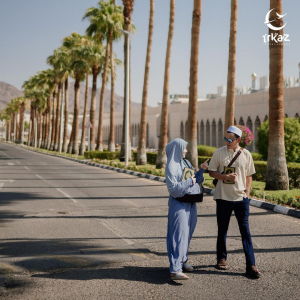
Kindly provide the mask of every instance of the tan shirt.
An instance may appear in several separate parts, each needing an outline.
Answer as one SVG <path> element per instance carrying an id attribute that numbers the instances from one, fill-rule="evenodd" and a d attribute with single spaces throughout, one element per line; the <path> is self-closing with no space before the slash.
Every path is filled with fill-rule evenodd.
<path id="1" fill-rule="evenodd" d="M 237 181 L 234 183 L 224 183 L 223 180 L 218 180 L 218 183 L 214 192 L 214 199 L 221 199 L 229 201 L 241 201 L 245 197 L 247 197 L 245 192 L 246 188 L 246 177 L 255 174 L 255 169 L 251 153 L 247 150 L 243 148 L 243 151 L 232 165 L 231 167 L 235 167 L 234 171 L 237 175 Z M 227 149 L 227 145 L 216 150 L 213 155 L 209 164 L 208 171 L 217 171 L 221 173 L 224 171 L 224 167 L 227 167 L 230 162 L 236 154 L 240 148 L 236 149 L 235 151 L 231 149 Z"/>

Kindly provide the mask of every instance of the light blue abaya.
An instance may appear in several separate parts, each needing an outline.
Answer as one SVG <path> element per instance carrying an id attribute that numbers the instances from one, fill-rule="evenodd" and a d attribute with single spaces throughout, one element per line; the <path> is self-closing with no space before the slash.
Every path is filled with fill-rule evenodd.
<path id="1" fill-rule="evenodd" d="M 167 248 L 170 265 L 170 273 L 177 273 L 178 271 L 182 271 L 182 266 L 188 259 L 188 250 L 191 238 L 196 226 L 197 220 L 197 208 L 196 204 L 181 202 L 175 199 L 175 198 L 184 196 L 186 194 L 196 194 L 200 193 L 200 188 L 198 184 L 193 184 L 192 178 L 182 181 L 181 182 L 184 168 L 187 167 L 186 162 L 189 168 L 193 168 L 190 163 L 183 160 L 183 152 L 187 145 L 187 142 L 178 138 L 166 145 L 167 162 L 165 170 L 167 187 L 170 194 L 169 199 L 168 225 L 167 238 Z M 203 174 L 204 170 L 201 168 L 195 175 L 197 183 L 202 183 L 204 179 Z"/>

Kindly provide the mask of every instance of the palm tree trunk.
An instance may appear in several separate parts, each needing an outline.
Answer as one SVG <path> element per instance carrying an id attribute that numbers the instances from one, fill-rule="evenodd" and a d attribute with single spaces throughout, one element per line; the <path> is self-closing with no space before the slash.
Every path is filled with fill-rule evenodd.
<path id="1" fill-rule="evenodd" d="M 84 155 L 85 150 L 86 150 L 85 140 L 86 134 L 86 127 L 85 129 L 86 122 L 86 118 L 88 103 L 89 85 L 89 72 L 87 72 L 86 77 L 86 83 L 85 98 L 84 111 L 82 125 L 82 133 L 81 138 L 80 151 L 80 155 Z"/>
<path id="2" fill-rule="evenodd" d="M 111 96 L 110 115 L 110 130 L 108 144 L 108 151 L 115 152 L 115 127 L 114 123 L 115 115 L 115 107 L 114 88 L 114 66 L 113 49 L 113 45 L 112 38 L 111 36 L 110 47 L 110 52 L 111 72 Z M 111 30 L 111 35 L 112 37 L 113 33 Z"/>
<path id="3" fill-rule="evenodd" d="M 90 110 L 90 119 L 91 123 L 93 126 L 90 130 L 90 149 L 91 151 L 95 151 L 95 115 L 96 101 L 97 83 L 97 77 L 99 68 L 98 65 L 94 65 L 93 68 L 93 77 L 91 101 Z"/>
<path id="4" fill-rule="evenodd" d="M 106 51 L 104 68 L 102 78 L 102 84 L 100 96 L 99 118 L 98 125 L 97 141 L 96 150 L 101 151 L 103 151 L 103 133 L 102 129 L 103 119 L 104 97 L 105 88 L 106 84 L 107 74 L 108 65 L 110 48 L 110 42 L 111 36 L 109 36 L 109 40 L 107 42 Z"/>
<path id="5" fill-rule="evenodd" d="M 269 50 L 270 61 L 269 66 L 269 79 L 270 83 L 269 88 L 269 138 L 268 155 L 266 179 L 266 183 L 265 190 L 289 190 L 289 178 L 287 168 L 285 153 L 284 128 L 284 112 L 283 79 L 283 42 L 278 39 L 278 43 L 269 43 Z M 276 8 L 271 13 L 270 18 L 274 20 L 273 26 L 279 27 L 283 26 L 283 19 L 278 19 L 274 13 L 282 14 L 282 0 L 270 0 L 270 9 Z M 279 32 L 269 29 L 269 34 L 278 34 L 283 36 L 283 28 Z"/>
<path id="6" fill-rule="evenodd" d="M 188 144 L 187 149 L 187 157 L 190 161 L 195 169 L 199 168 L 198 167 L 198 163 L 197 140 L 197 100 L 198 96 L 197 92 L 198 76 L 198 66 L 199 44 L 199 37 L 201 17 L 201 0 L 194 0 L 193 16 L 192 20 L 191 45 L 190 70 L 190 76 L 189 99 L 188 112 L 187 135 L 187 140 Z"/>
<path id="7" fill-rule="evenodd" d="M 19 141 L 19 129 L 18 114 L 20 113 L 17 112 L 15 113 L 16 119 L 15 118 L 16 125 L 15 140 L 15 141 Z"/>
<path id="8" fill-rule="evenodd" d="M 146 146 L 146 121 L 147 105 L 148 87 L 149 77 L 150 63 L 151 55 L 152 41 L 154 21 L 154 0 L 150 0 L 150 14 L 149 21 L 148 38 L 147 51 L 145 67 L 143 93 L 140 124 L 140 131 L 139 136 L 138 151 L 136 161 L 136 165 L 144 165 L 147 163 Z"/>
<path id="9" fill-rule="evenodd" d="M 236 53 L 236 46 L 237 24 L 238 0 L 231 0 L 231 7 L 230 30 L 229 48 L 228 67 L 227 91 L 226 101 L 224 131 L 224 136 L 229 126 L 234 125 L 235 97 L 235 75 Z"/>
<path id="10" fill-rule="evenodd" d="M 37 142 L 38 148 L 40 148 L 41 142 L 42 125 L 42 114 L 41 110 L 37 112 Z"/>
<path id="11" fill-rule="evenodd" d="M 53 149 L 54 144 L 55 132 L 55 127 L 56 129 L 55 125 L 56 120 L 55 116 L 56 108 L 56 86 L 54 87 L 53 96 L 53 103 L 52 120 L 52 127 L 51 136 L 50 149 Z"/>
<path id="12" fill-rule="evenodd" d="M 170 14 L 169 27 L 167 47 L 166 55 L 165 68 L 164 80 L 163 97 L 162 102 L 161 119 L 160 130 L 159 145 L 156 163 L 156 168 L 161 168 L 165 167 L 166 161 L 166 157 L 165 148 L 167 144 L 168 138 L 168 105 L 169 83 L 170 64 L 171 56 L 171 50 L 173 34 L 174 29 L 175 11 L 175 0 L 170 0 Z"/>
<path id="13" fill-rule="evenodd" d="M 34 146 L 35 130 L 35 107 L 32 103 L 31 108 L 31 136 L 30 145 L 33 146 Z"/>
<path id="14" fill-rule="evenodd" d="M 79 118 L 79 102 L 80 84 L 80 80 L 77 78 L 76 78 L 74 86 L 75 91 L 74 108 L 74 123 L 73 121 L 74 127 L 74 138 L 73 142 L 72 153 L 78 155 L 78 140 L 79 122 L 78 124 Z"/>
<path id="15" fill-rule="evenodd" d="M 61 82 L 59 82 L 58 87 L 57 101 L 56 108 L 55 126 L 55 130 L 54 141 L 53 149 L 54 151 L 58 151 L 58 141 L 59 137 L 60 119 L 61 101 L 62 87 L 63 83 Z"/>
<path id="16" fill-rule="evenodd" d="M 10 121 L 8 120 L 6 120 L 6 141 L 9 141 L 9 131 Z"/>
<path id="17" fill-rule="evenodd" d="M 68 77 L 65 81 L 65 98 L 64 115 L 64 131 L 63 144 L 62 151 L 65 152 L 67 151 L 67 145 L 68 127 L 68 107 L 69 103 L 68 98 Z"/>

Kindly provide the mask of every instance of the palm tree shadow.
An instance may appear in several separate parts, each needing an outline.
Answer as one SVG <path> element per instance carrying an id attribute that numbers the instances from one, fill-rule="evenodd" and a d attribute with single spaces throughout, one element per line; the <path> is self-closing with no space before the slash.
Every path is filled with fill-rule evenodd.
<path id="1" fill-rule="evenodd" d="M 218 275 L 225 276 L 223 275 L 232 276 L 244 276 L 245 274 L 246 273 L 231 272 L 227 270 L 225 271 L 220 270 L 214 265 L 204 265 L 202 266 L 198 266 L 194 267 L 194 269 L 193 273 L 198 274 L 216 275 Z M 209 270 L 206 270 L 207 269 Z M 213 269 L 215 270 L 212 270 Z"/>
<path id="2" fill-rule="evenodd" d="M 139 282 L 146 282 L 150 284 L 161 285 L 167 284 L 177 286 L 182 286 L 182 284 L 171 280 L 169 273 L 166 268 L 158 267 L 145 267 L 127 266 L 123 267 L 113 268 L 77 269 L 70 269 L 66 271 L 62 272 L 62 271 L 40 274 L 36 274 L 31 277 L 45 278 L 65 280 L 103 280 L 107 279 L 122 280 L 134 281 Z"/>

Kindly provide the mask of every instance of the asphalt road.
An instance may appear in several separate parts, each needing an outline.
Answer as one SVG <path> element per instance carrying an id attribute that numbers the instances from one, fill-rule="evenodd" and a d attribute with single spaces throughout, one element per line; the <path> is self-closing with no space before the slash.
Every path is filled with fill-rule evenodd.
<path id="1" fill-rule="evenodd" d="M 245 276 L 245 260 L 236 220 L 233 215 L 229 228 L 227 244 L 229 252 L 228 263 L 230 268 L 224 272 L 215 269 L 216 220 L 215 213 L 215 203 L 210 196 L 204 196 L 204 202 L 198 205 L 198 224 L 191 243 L 189 261 L 195 268 L 188 281 L 181 283 L 174 283 L 169 279 L 168 264 L 165 241 L 167 222 L 168 196 L 166 187 L 163 183 L 103 169 L 80 164 L 60 158 L 35 153 L 22 148 L 0 143 L 0 295 L 5 299 L 299 299 L 300 287 L 300 220 L 295 218 L 257 208 L 251 207 L 250 225 L 256 256 L 257 265 L 264 276 L 258 280 L 252 280 Z"/>

